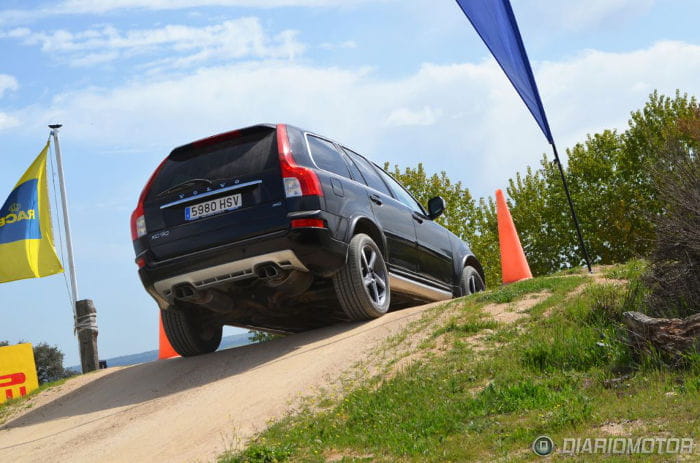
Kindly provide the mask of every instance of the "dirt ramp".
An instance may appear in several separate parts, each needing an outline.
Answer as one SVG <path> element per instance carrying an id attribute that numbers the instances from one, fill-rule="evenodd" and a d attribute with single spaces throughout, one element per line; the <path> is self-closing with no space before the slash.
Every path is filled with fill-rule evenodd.
<path id="1" fill-rule="evenodd" d="M 20 462 L 52 461 L 57 462 L 121 462 L 125 461 L 176 462 L 210 461 L 239 439 L 245 439 L 262 429 L 269 420 L 283 417 L 300 397 L 330 383 L 379 345 L 386 337 L 397 332 L 421 315 L 426 306 L 390 313 L 380 319 L 362 324 L 340 325 L 278 339 L 267 343 L 246 346 L 194 358 L 177 358 L 87 375 L 69 382 L 59 392 L 35 398 L 35 406 L 0 427 L 0 458 Z"/>

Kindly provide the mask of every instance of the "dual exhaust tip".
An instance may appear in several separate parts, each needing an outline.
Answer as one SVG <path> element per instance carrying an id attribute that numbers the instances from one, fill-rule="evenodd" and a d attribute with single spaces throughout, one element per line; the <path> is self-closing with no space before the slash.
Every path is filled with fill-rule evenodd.
<path id="1" fill-rule="evenodd" d="M 199 290 L 189 283 L 183 283 L 173 287 L 173 295 L 175 299 L 201 304 L 205 304 L 211 301 L 212 297 L 212 290 Z M 256 265 L 253 270 L 254 274 L 259 278 L 265 280 L 272 280 L 277 279 L 285 275 L 285 271 L 279 267 L 275 262 L 265 262 Z"/>
<path id="2" fill-rule="evenodd" d="M 276 263 L 272 262 L 267 262 L 258 264 L 254 268 L 254 272 L 258 278 L 265 280 L 276 279 L 283 275 L 283 271 Z"/>
<path id="3" fill-rule="evenodd" d="M 202 290 L 197 289 L 189 283 L 185 283 L 173 287 L 173 295 L 176 301 L 178 300 L 206 307 L 216 312 L 228 313 L 234 306 L 234 301 L 228 295 L 218 291 L 208 289 Z"/>
<path id="4" fill-rule="evenodd" d="M 198 298 L 201 293 L 193 287 L 195 286 L 188 283 L 178 285 L 173 288 L 173 296 L 177 299 L 181 300 L 190 301 Z"/>

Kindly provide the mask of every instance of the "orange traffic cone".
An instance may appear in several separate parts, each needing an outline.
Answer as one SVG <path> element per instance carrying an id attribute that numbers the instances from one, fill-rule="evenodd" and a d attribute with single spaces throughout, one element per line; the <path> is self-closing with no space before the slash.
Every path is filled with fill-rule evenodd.
<path id="1" fill-rule="evenodd" d="M 166 359 L 174 357 L 179 356 L 179 355 L 174 349 L 168 339 L 163 327 L 162 314 L 159 318 L 159 350 L 158 359 Z"/>
<path id="2" fill-rule="evenodd" d="M 510 283 L 526 279 L 533 278 L 522 247 L 502 190 L 498 189 L 496 192 L 496 202 L 498 226 L 501 260 L 502 272 L 502 280 L 504 284 Z"/>

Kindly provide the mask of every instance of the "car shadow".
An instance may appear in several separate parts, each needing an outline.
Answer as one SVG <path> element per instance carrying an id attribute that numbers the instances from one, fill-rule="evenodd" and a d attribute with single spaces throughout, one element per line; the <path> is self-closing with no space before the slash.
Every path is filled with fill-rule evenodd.
<path id="1" fill-rule="evenodd" d="M 23 427 L 59 419 L 113 410 L 110 414 L 101 413 L 93 419 L 100 420 L 151 400 L 165 397 L 248 372 L 295 356 L 304 354 L 364 333 L 405 317 L 395 312 L 393 317 L 386 317 L 368 322 L 343 323 L 275 339 L 267 342 L 237 347 L 195 357 L 161 360 L 116 370 L 86 384 L 71 392 L 26 413 L 0 426 L 0 431 L 8 429 Z"/>

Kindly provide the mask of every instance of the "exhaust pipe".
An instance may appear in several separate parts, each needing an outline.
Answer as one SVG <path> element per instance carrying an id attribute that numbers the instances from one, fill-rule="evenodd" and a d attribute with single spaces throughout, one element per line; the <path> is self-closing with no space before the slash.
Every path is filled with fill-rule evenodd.
<path id="1" fill-rule="evenodd" d="M 184 283 L 173 287 L 173 294 L 175 299 L 205 307 L 213 311 L 225 313 L 231 312 L 234 308 L 234 302 L 232 298 L 221 292 L 214 290 L 198 290 L 188 283 Z"/>
<path id="2" fill-rule="evenodd" d="M 258 264 L 254 268 L 254 272 L 258 278 L 265 280 L 271 280 L 279 278 L 282 276 L 284 271 L 274 262 L 267 262 Z"/>
<path id="3" fill-rule="evenodd" d="M 197 290 L 190 284 L 181 284 L 173 287 L 173 294 L 175 299 L 184 300 L 190 302 L 195 302 L 199 295 Z"/>

